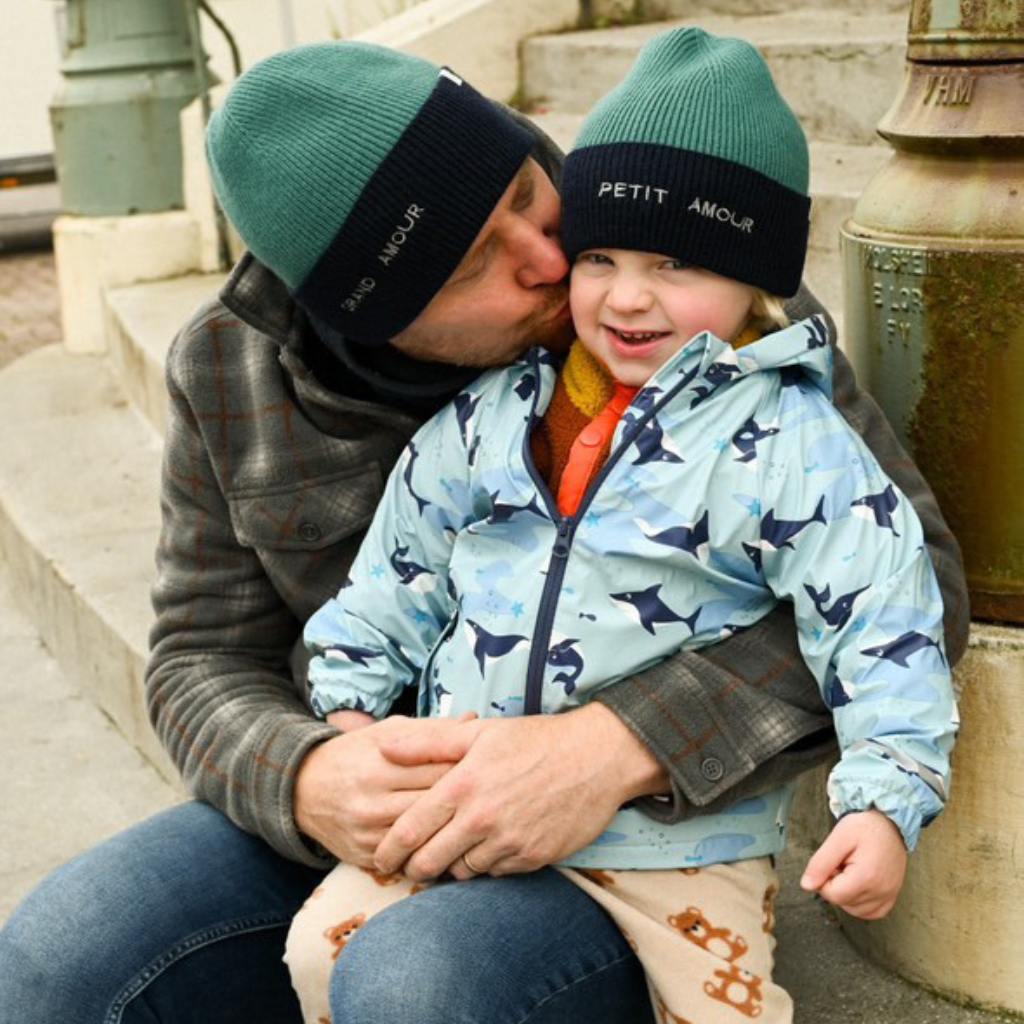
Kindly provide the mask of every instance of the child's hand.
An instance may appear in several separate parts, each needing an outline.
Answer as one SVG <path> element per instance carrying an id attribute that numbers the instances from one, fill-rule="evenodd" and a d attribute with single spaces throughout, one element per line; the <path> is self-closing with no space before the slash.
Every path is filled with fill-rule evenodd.
<path id="1" fill-rule="evenodd" d="M 898 828 L 887 816 L 876 810 L 847 814 L 840 819 L 824 842 L 810 859 L 800 883 L 803 889 L 817 892 L 826 900 L 853 916 L 869 920 L 882 918 L 893 908 L 903 883 L 908 857 L 906 848 Z"/>
<path id="2" fill-rule="evenodd" d="M 351 732 L 364 727 L 375 724 L 376 720 L 373 716 L 366 712 L 349 709 L 332 711 L 326 717 L 327 723 L 345 733 Z"/>

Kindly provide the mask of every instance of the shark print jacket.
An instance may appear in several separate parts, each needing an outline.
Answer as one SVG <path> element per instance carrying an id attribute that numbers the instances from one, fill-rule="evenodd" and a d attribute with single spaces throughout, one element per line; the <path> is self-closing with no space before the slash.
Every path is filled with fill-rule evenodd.
<path id="1" fill-rule="evenodd" d="M 598 689 L 685 648 L 708 646 L 756 622 L 782 600 L 793 602 L 801 650 L 834 717 L 842 755 L 828 781 L 833 814 L 877 808 L 896 822 L 909 849 L 944 804 L 957 715 L 944 648 L 941 597 L 916 514 L 830 402 L 831 354 L 822 320 L 814 316 L 737 350 L 707 332 L 693 338 L 641 388 L 616 428 L 609 457 L 572 517 L 563 517 L 531 461 L 528 434 L 552 396 L 558 368 L 543 350 L 482 377 L 419 431 L 400 458 L 345 586 L 306 625 L 312 707 L 322 716 L 337 708 L 358 708 L 382 717 L 404 686 L 418 686 L 420 715 L 454 716 L 470 709 L 483 716 L 555 713 L 586 702 Z M 631 807 L 622 808 L 599 839 L 563 862 L 577 867 L 658 868 L 693 866 L 763 856 L 783 849 L 792 787 L 786 786 L 718 812 L 672 825 L 658 824 Z"/>

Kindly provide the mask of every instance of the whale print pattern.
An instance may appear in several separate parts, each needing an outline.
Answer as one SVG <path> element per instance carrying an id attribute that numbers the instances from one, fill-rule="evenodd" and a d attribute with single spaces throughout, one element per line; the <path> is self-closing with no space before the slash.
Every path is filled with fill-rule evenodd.
<path id="1" fill-rule="evenodd" d="M 307 623 L 311 691 L 320 712 L 358 705 L 381 717 L 406 685 L 420 688 L 420 713 L 431 715 L 553 713 L 588 702 L 599 689 L 679 651 L 715 644 L 763 618 L 780 600 L 793 603 L 802 653 L 835 719 L 843 755 L 831 775 L 830 794 L 844 812 L 874 805 L 894 819 L 911 849 L 922 824 L 940 812 L 957 720 L 943 644 L 941 601 L 917 517 L 831 403 L 831 343 L 825 321 L 812 318 L 735 351 L 709 333 L 696 336 L 642 387 L 614 431 L 610 456 L 573 518 L 562 517 L 530 457 L 528 432 L 550 403 L 559 371 L 537 350 L 512 366 L 486 372 L 418 432 L 388 486 L 344 588 Z M 634 807 L 619 811 L 604 835 L 566 862 L 588 868 L 692 866 L 777 852 L 784 846 L 789 790 L 780 788 L 741 821 L 713 814 L 657 829 Z M 362 652 L 355 658 L 327 654 L 347 648 Z"/>

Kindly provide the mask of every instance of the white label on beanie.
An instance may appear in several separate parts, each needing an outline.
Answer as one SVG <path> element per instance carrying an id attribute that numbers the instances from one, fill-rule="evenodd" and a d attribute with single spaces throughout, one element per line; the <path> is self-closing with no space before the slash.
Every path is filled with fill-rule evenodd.
<path id="1" fill-rule="evenodd" d="M 665 196 L 669 195 L 669 190 L 641 183 L 612 182 L 602 181 L 597 192 L 598 198 L 606 196 L 615 199 L 628 199 L 648 201 L 655 199 L 658 205 L 662 204 Z"/>
<path id="2" fill-rule="evenodd" d="M 461 86 L 464 84 L 464 80 L 458 76 L 447 67 L 443 67 L 439 73 L 439 77 L 443 77 L 455 83 L 456 85 Z"/>
<path id="3" fill-rule="evenodd" d="M 722 222 L 727 222 L 733 227 L 746 233 L 752 233 L 754 222 L 752 218 L 748 217 L 737 218 L 737 214 L 733 211 L 710 200 L 701 200 L 699 196 L 694 198 L 688 207 L 688 211 L 693 211 L 704 217 Z"/>
<path id="4" fill-rule="evenodd" d="M 353 290 L 351 294 L 342 302 L 341 307 L 345 312 L 353 313 L 367 296 L 373 291 L 376 286 L 376 282 L 373 278 L 367 277 L 363 277 Z"/>
<path id="5" fill-rule="evenodd" d="M 377 259 L 385 266 L 390 266 L 392 260 L 401 254 L 401 248 L 407 240 L 409 235 L 416 226 L 419 218 L 424 213 L 424 208 L 416 204 L 410 204 L 405 213 L 402 221 L 396 225 L 394 230 L 378 254 Z"/>

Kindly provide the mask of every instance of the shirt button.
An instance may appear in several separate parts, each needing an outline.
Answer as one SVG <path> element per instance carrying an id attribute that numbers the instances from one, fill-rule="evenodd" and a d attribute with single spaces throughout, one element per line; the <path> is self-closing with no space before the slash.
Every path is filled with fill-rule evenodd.
<path id="1" fill-rule="evenodd" d="M 599 448 L 603 440 L 601 429 L 593 425 L 589 425 L 583 429 L 579 437 L 580 443 L 584 446 L 590 448 Z"/>
<path id="2" fill-rule="evenodd" d="M 312 543 L 321 539 L 322 535 L 322 531 L 317 523 L 310 521 L 304 521 L 299 526 L 297 531 L 300 538 L 304 541 Z"/>
<path id="3" fill-rule="evenodd" d="M 708 757 L 703 760 L 700 765 L 700 770 L 705 779 L 709 781 L 714 782 L 721 780 L 725 773 L 725 768 L 723 763 L 718 757 Z"/>

